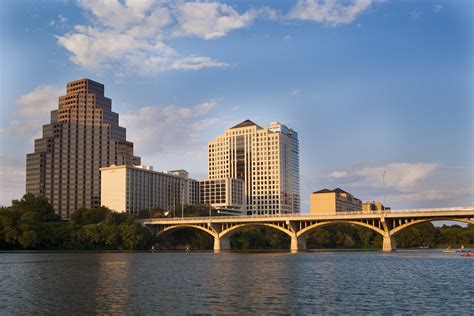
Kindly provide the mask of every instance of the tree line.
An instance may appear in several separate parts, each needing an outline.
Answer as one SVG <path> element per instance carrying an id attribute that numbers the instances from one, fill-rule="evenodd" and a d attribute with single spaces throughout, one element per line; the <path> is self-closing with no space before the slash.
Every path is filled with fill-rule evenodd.
<path id="1" fill-rule="evenodd" d="M 149 250 L 153 244 L 156 249 L 183 249 L 187 247 L 194 249 L 213 249 L 213 238 L 206 233 L 192 229 L 184 229 L 166 233 L 157 237 L 152 235 L 148 230 L 135 222 L 137 218 L 180 216 L 182 208 L 178 207 L 178 214 L 173 214 L 166 210 L 154 209 L 140 211 L 138 216 L 127 213 L 116 213 L 104 207 L 88 209 L 82 208 L 73 213 L 70 220 L 64 221 L 56 214 L 47 199 L 26 194 L 19 200 L 13 200 L 11 207 L 0 207 L 0 250 L 9 250 L 27 249 L 36 250 Z M 455 247 L 462 245 L 466 247 L 474 247 L 474 224 L 463 227 L 458 225 L 437 227 L 430 223 L 423 223 L 407 229 L 399 234 L 396 239 L 398 248 L 426 247 L 433 248 L 450 246 Z M 338 224 L 318 229 L 307 238 L 307 249 L 331 248 L 380 249 L 382 245 L 382 239 L 380 235 L 369 229 L 354 225 Z M 282 232 L 271 228 L 257 226 L 245 228 L 235 233 L 230 239 L 232 249 L 289 249 L 290 238 Z M 206 205 L 184 205 L 183 216 L 217 216 L 223 215 Z"/>
<path id="2" fill-rule="evenodd" d="M 26 194 L 19 200 L 13 200 L 11 207 L 0 207 L 0 249 L 7 250 L 25 249 L 44 250 L 127 250 L 146 249 L 152 240 L 151 233 L 135 221 L 135 216 L 127 213 L 117 213 L 103 207 L 95 209 L 82 208 L 73 213 L 69 221 L 65 221 L 55 214 L 53 208 L 47 199 L 35 196 L 31 194 Z"/>

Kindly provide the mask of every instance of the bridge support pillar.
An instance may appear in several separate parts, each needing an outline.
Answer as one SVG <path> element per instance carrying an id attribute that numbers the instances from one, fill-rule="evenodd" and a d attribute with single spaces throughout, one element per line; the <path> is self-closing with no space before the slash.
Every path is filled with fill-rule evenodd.
<path id="1" fill-rule="evenodd" d="M 153 225 L 143 225 L 143 227 L 145 227 L 152 235 L 156 235 L 157 233 L 157 227 Z"/>
<path id="2" fill-rule="evenodd" d="M 396 250 L 396 241 L 395 237 L 390 235 L 389 233 L 385 233 L 383 237 L 383 249 L 382 247 L 383 252 L 391 252 Z"/>
<path id="3" fill-rule="evenodd" d="M 298 237 L 295 235 L 294 234 L 291 238 L 291 242 L 290 251 L 293 253 L 297 253 L 295 252 L 306 250 L 306 241 L 304 237 Z"/>
<path id="4" fill-rule="evenodd" d="M 225 237 L 220 237 L 216 236 L 215 238 L 214 236 L 214 252 L 219 252 L 222 250 L 229 250 L 231 249 L 230 245 L 230 241 L 229 238 Z"/>

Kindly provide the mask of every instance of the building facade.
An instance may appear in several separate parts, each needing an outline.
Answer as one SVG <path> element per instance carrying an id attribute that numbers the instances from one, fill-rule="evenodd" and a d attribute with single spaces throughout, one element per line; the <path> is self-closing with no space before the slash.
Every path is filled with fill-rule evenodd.
<path id="1" fill-rule="evenodd" d="M 385 210 L 389 210 L 392 208 L 384 206 L 381 202 L 373 200 L 369 201 L 366 201 L 362 203 L 362 209 L 363 213 L 368 213 L 381 212 Z"/>
<path id="2" fill-rule="evenodd" d="M 204 180 L 199 180 L 200 190 L 200 204 L 209 204 L 214 208 L 230 214 L 239 215 L 243 215 L 244 199 L 244 190 L 243 192 L 244 183 L 242 180 L 233 178 L 224 178 L 226 179 Z"/>
<path id="3" fill-rule="evenodd" d="M 153 168 L 149 166 L 134 166 L 120 165 L 122 166 L 111 165 L 113 166 L 101 168 L 101 189 L 102 205 L 118 212 L 126 212 L 137 214 L 140 210 L 157 208 L 175 213 L 179 211 L 182 204 L 197 204 L 199 200 L 199 182 L 193 179 L 188 178 L 188 173 L 183 170 L 176 170 L 168 172 L 161 172 L 153 171 Z"/>
<path id="4" fill-rule="evenodd" d="M 339 188 L 335 188 L 337 189 L 331 190 L 325 189 L 318 191 L 312 193 L 310 199 L 310 210 L 311 214 L 318 215 L 334 215 L 340 212 L 357 212 L 362 211 L 362 203 L 360 199 L 356 198 L 349 193 Z"/>
<path id="5" fill-rule="evenodd" d="M 51 111 L 51 122 L 43 127 L 42 138 L 35 140 L 34 153 L 27 154 L 26 173 L 26 192 L 39 196 L 46 197 L 54 207 L 56 213 L 64 218 L 69 218 L 72 213 L 78 209 L 84 207 L 88 208 L 101 206 L 101 191 L 100 168 L 113 164 L 120 165 L 131 165 L 140 164 L 140 158 L 133 155 L 133 143 L 126 141 L 126 129 L 119 126 L 119 115 L 111 110 L 111 99 L 104 96 L 104 85 L 88 79 L 81 79 L 67 83 L 66 95 L 59 97 L 58 109 Z"/>
<path id="6" fill-rule="evenodd" d="M 242 180 L 244 184 L 244 207 L 248 215 L 278 214 L 296 213 L 300 212 L 299 169 L 299 145 L 297 132 L 279 123 L 272 123 L 269 127 L 263 128 L 249 120 L 247 120 L 225 131 L 224 135 L 218 136 L 216 140 L 208 143 L 208 179 L 215 180 L 230 178 L 234 178 Z"/>

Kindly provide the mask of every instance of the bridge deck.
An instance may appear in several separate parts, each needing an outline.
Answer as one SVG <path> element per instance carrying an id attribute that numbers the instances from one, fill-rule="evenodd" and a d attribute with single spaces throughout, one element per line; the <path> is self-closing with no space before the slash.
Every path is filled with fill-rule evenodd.
<path id="1" fill-rule="evenodd" d="M 141 224 L 145 225 L 174 224 L 181 224 L 185 223 L 189 224 L 206 223 L 214 223 L 257 222 L 303 221 L 343 220 L 379 219 L 382 218 L 393 219 L 422 218 L 450 218 L 463 217 L 474 218 L 474 207 L 465 207 L 461 208 L 446 208 L 432 209 L 404 210 L 374 213 L 350 212 L 339 213 L 335 215 L 322 215 L 300 214 L 264 215 L 234 216 L 194 217 L 153 218 L 139 220 Z"/>

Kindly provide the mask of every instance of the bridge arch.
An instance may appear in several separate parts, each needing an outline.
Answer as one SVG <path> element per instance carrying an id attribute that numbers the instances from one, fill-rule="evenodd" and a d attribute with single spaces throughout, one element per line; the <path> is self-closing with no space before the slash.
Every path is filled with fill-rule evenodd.
<path id="1" fill-rule="evenodd" d="M 474 225 L 474 220 L 467 219 L 461 218 L 430 218 L 426 219 L 421 219 L 406 223 L 391 230 L 390 229 L 390 234 L 391 236 L 395 236 L 406 229 L 419 224 L 428 222 L 439 221 L 453 221 L 466 223 Z"/>
<path id="2" fill-rule="evenodd" d="M 224 230 L 220 232 L 219 237 L 220 238 L 227 238 L 233 235 L 233 234 L 246 227 L 252 227 L 259 226 L 270 227 L 278 230 L 283 232 L 291 238 L 292 237 L 294 233 L 288 229 L 285 228 L 274 224 L 268 223 L 240 223 L 242 224 L 237 224 Z"/>
<path id="3" fill-rule="evenodd" d="M 217 237 L 217 233 L 212 230 L 199 225 L 185 224 L 177 224 L 179 225 L 168 226 L 166 227 L 162 230 L 158 231 L 156 235 L 158 236 L 166 232 L 187 228 L 192 228 L 200 230 L 205 232 L 215 238 Z"/>
<path id="4" fill-rule="evenodd" d="M 341 224 L 352 224 L 371 229 L 372 230 L 383 236 L 384 236 L 384 230 L 369 224 L 357 221 L 343 220 L 338 220 L 336 221 L 330 221 L 320 222 L 304 228 L 298 231 L 297 233 L 297 237 L 300 238 L 306 238 L 306 237 L 317 229 L 328 226 L 332 225 Z"/>

